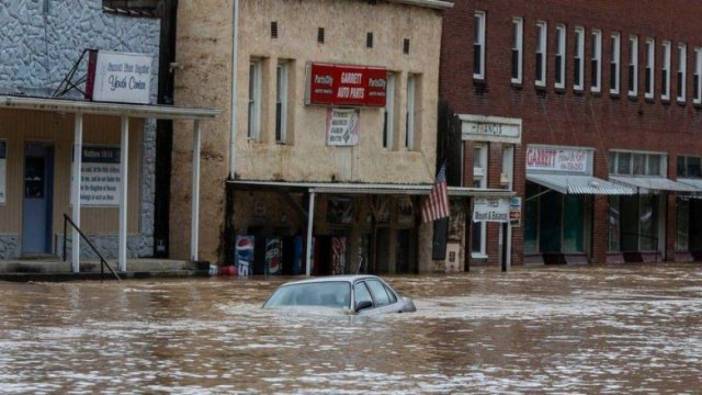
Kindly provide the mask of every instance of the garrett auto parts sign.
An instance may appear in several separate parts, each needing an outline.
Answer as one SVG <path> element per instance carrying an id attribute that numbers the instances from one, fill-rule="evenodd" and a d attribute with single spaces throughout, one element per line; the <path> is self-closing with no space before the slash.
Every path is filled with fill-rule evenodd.
<path id="1" fill-rule="evenodd" d="M 386 103 L 387 72 L 385 68 L 315 63 L 308 65 L 308 81 L 306 103 L 314 105 L 383 107 Z"/>

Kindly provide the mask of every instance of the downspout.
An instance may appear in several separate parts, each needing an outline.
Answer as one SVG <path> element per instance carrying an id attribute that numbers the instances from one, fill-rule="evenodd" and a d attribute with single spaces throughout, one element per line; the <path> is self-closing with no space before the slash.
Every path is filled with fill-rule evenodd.
<path id="1" fill-rule="evenodd" d="M 231 89 L 230 102 L 230 122 L 229 165 L 227 181 L 234 181 L 236 177 L 236 146 L 238 127 L 238 51 L 238 45 L 239 25 L 238 21 L 239 9 L 239 0 L 233 0 L 232 19 Z M 235 264 L 235 253 L 234 248 L 235 244 L 234 209 L 234 197 L 235 191 L 234 184 L 230 182 L 225 182 L 225 216 L 224 231 L 222 235 L 224 250 L 223 255 L 225 264 Z"/>

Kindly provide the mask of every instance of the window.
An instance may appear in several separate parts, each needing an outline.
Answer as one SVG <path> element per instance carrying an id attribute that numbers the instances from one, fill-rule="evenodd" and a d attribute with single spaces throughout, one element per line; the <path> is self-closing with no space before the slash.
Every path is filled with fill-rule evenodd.
<path id="1" fill-rule="evenodd" d="M 276 80 L 276 116 L 275 123 L 276 143 L 283 144 L 287 144 L 288 92 L 288 62 L 282 62 L 277 65 Z"/>
<path id="2" fill-rule="evenodd" d="M 488 144 L 477 144 L 473 146 L 473 188 L 487 188 L 488 184 L 487 174 L 488 162 Z M 471 229 L 472 245 L 472 256 L 476 258 L 482 258 L 486 257 L 486 236 L 487 228 L 486 223 L 474 222 Z"/>
<path id="3" fill-rule="evenodd" d="M 592 38 L 592 47 L 591 70 L 591 91 L 597 93 L 601 91 L 601 70 L 602 48 L 602 34 L 600 30 L 593 30 L 591 38 Z"/>
<path id="4" fill-rule="evenodd" d="M 693 77 L 693 104 L 702 104 L 702 81 L 701 77 L 702 75 L 702 48 L 695 48 L 695 65 Z"/>
<path id="5" fill-rule="evenodd" d="M 366 43 L 366 47 L 369 48 L 373 48 L 374 44 L 374 37 L 373 32 L 367 32 Z"/>
<path id="6" fill-rule="evenodd" d="M 473 47 L 474 51 L 473 74 L 474 79 L 478 79 L 483 80 L 485 77 L 485 55 L 486 33 L 486 15 L 484 11 L 476 11 L 474 15 L 474 42 Z"/>
<path id="7" fill-rule="evenodd" d="M 645 82 L 645 99 L 653 99 L 654 95 L 655 77 L 655 40 L 650 38 L 646 40 L 646 59 Z"/>
<path id="8" fill-rule="evenodd" d="M 663 62 L 661 72 L 661 99 L 665 101 L 670 101 L 670 84 L 671 76 L 670 78 L 671 56 L 671 44 L 668 40 L 662 43 L 663 55 Z"/>
<path id="9" fill-rule="evenodd" d="M 511 82 L 517 84 L 522 84 L 523 66 L 523 20 L 520 16 L 513 19 L 513 32 L 512 55 L 511 66 L 512 64 Z"/>
<path id="10" fill-rule="evenodd" d="M 566 29 L 564 25 L 556 25 L 556 52 L 554 68 L 555 80 L 555 87 L 559 89 L 565 88 L 565 68 L 566 46 Z"/>
<path id="11" fill-rule="evenodd" d="M 514 146 L 510 145 L 503 145 L 502 160 L 501 184 L 508 190 L 512 190 L 513 186 L 514 150 Z"/>
<path id="12" fill-rule="evenodd" d="M 661 154 L 654 154 L 642 152 L 610 151 L 610 174 L 614 175 L 635 176 L 665 176 L 665 156 Z"/>
<path id="13" fill-rule="evenodd" d="M 259 139 L 260 133 L 261 96 L 262 76 L 261 69 L 262 63 L 259 59 L 251 61 L 249 71 L 249 94 L 248 117 L 248 128 L 247 135 L 249 139 L 255 140 Z"/>
<path id="14" fill-rule="evenodd" d="M 628 76 L 628 95 L 631 97 L 636 97 L 638 94 L 638 36 L 630 36 L 629 41 L 629 53 Z"/>
<path id="15" fill-rule="evenodd" d="M 417 77 L 414 75 L 408 75 L 407 80 L 407 97 L 406 122 L 405 145 L 406 148 L 411 150 L 415 149 L 416 116 L 415 102 L 416 100 L 416 81 Z"/>
<path id="16" fill-rule="evenodd" d="M 354 294 L 355 302 L 354 300 L 356 306 L 363 302 L 370 302 L 372 306 L 373 301 L 369 291 L 365 283 L 363 282 L 359 282 L 354 285 Z"/>
<path id="17" fill-rule="evenodd" d="M 410 39 L 406 38 L 403 41 L 403 53 L 407 55 L 408 54 L 410 53 Z"/>
<path id="18" fill-rule="evenodd" d="M 702 158 L 698 157 L 690 156 L 678 156 L 677 161 L 677 174 L 678 178 L 694 178 L 698 179 L 702 178 Z"/>
<path id="19" fill-rule="evenodd" d="M 325 41 L 325 30 L 323 27 L 319 27 L 318 30 L 317 39 L 318 43 L 323 44 Z"/>
<path id="20" fill-rule="evenodd" d="M 384 109 L 383 141 L 383 147 L 389 149 L 393 148 L 395 129 L 395 93 L 396 77 L 395 73 L 388 73 L 387 77 L 386 96 L 386 105 Z"/>
<path id="21" fill-rule="evenodd" d="M 541 87 L 546 87 L 546 65 L 547 43 L 547 26 L 546 22 L 538 22 L 537 26 L 536 65 L 535 74 L 535 85 Z"/>
<path id="22" fill-rule="evenodd" d="M 687 54 L 687 48 L 685 44 L 680 44 L 678 47 L 678 55 L 677 59 L 678 63 L 677 76 L 677 101 L 683 104 L 686 100 L 686 88 Z"/>
<path id="23" fill-rule="evenodd" d="M 578 91 L 582 91 L 584 87 L 584 67 L 585 37 L 585 33 L 584 28 L 580 27 L 575 27 L 575 38 L 574 61 L 574 89 Z"/>
<path id="24" fill-rule="evenodd" d="M 611 46 L 610 69 L 610 94 L 614 95 L 618 95 L 620 91 L 620 59 L 621 53 L 620 49 L 621 41 L 620 43 L 621 38 L 619 33 L 613 33 L 611 37 Z"/>
<path id="25" fill-rule="evenodd" d="M 680 252 L 689 250 L 690 230 L 690 200 L 678 197 L 677 202 L 677 219 L 676 224 L 677 228 L 676 233 L 676 251 Z"/>
<path id="26" fill-rule="evenodd" d="M 276 21 L 272 21 L 270 26 L 271 34 L 271 38 L 273 39 L 277 39 L 278 37 L 278 22 Z"/>
<path id="27" fill-rule="evenodd" d="M 386 306 L 386 305 L 390 304 L 390 298 L 387 293 L 383 284 L 376 280 L 370 280 L 366 282 L 366 283 L 370 290 L 372 294 L 376 307 Z"/>

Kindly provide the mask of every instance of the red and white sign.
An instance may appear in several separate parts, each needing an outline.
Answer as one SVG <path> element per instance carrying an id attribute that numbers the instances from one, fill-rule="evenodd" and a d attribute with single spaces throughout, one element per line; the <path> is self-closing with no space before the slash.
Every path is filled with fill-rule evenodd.
<path id="1" fill-rule="evenodd" d="M 590 150 L 576 149 L 571 149 L 547 147 L 528 146 L 526 156 L 526 164 L 527 170 L 541 170 L 561 172 L 589 173 L 588 161 L 590 154 Z"/>
<path id="2" fill-rule="evenodd" d="M 387 72 L 385 68 L 313 63 L 309 67 L 308 81 L 307 104 L 338 106 L 357 106 L 382 107 L 386 105 Z"/>

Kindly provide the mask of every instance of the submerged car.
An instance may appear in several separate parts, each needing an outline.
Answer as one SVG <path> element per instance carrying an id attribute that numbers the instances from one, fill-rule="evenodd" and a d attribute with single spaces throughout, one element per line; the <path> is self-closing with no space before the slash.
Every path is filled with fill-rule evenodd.
<path id="1" fill-rule="evenodd" d="M 401 296 L 379 277 L 370 275 L 354 275 L 350 276 L 334 276 L 287 283 L 280 286 L 262 307 L 269 309 L 280 309 L 284 308 L 301 309 L 310 309 L 321 308 L 342 310 L 352 314 L 366 315 L 375 314 L 415 312 L 416 308 L 412 300 Z"/>

